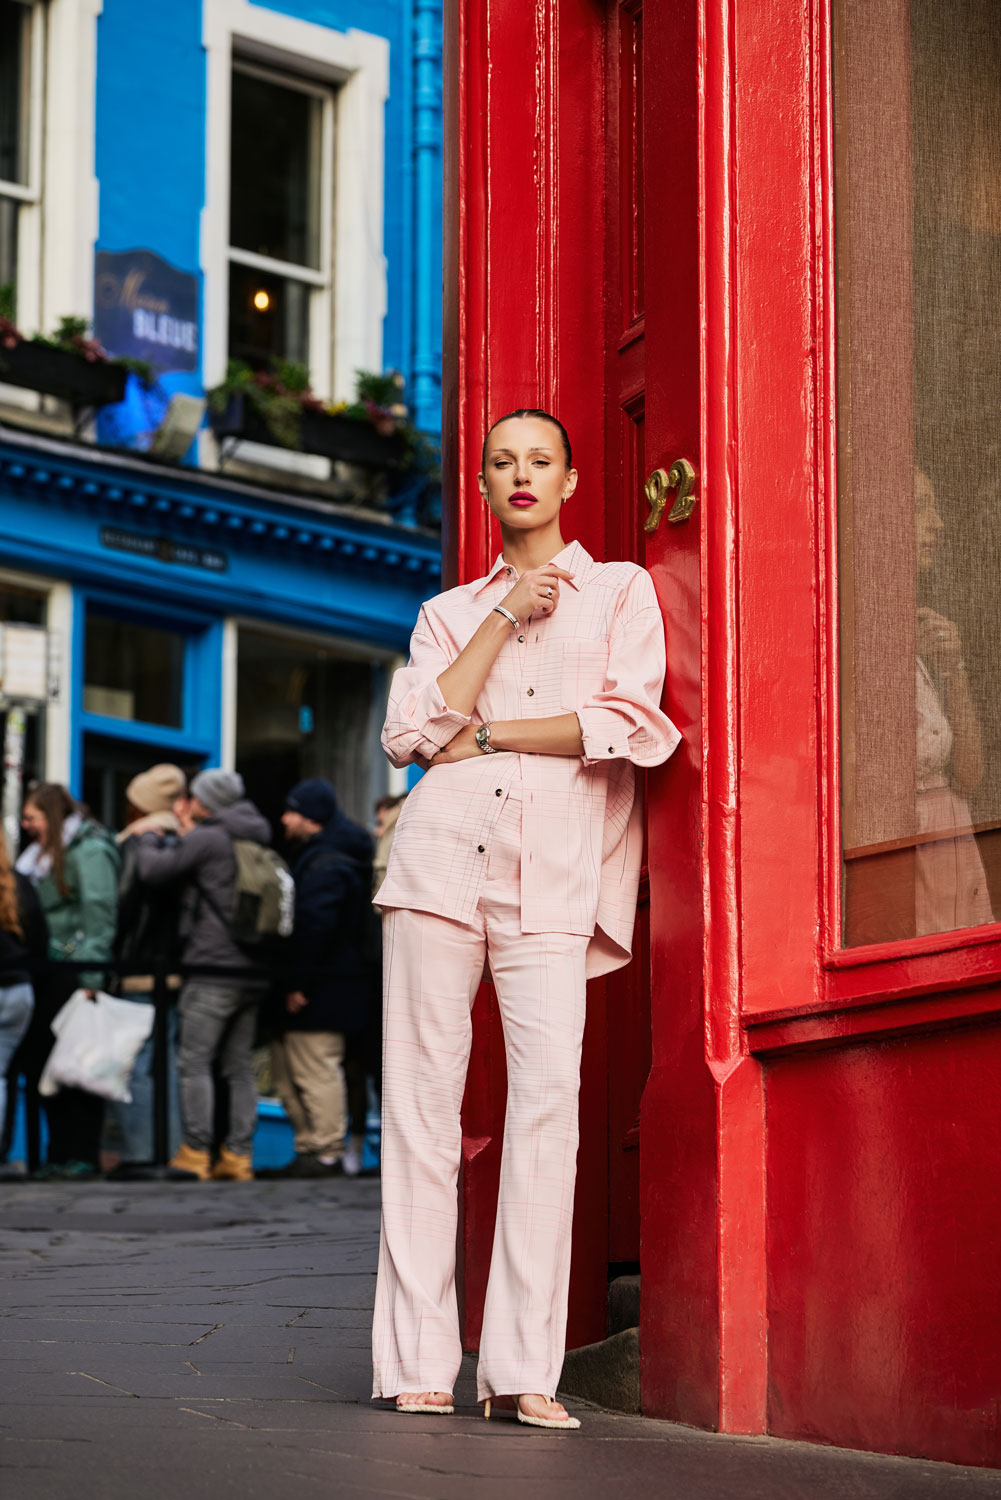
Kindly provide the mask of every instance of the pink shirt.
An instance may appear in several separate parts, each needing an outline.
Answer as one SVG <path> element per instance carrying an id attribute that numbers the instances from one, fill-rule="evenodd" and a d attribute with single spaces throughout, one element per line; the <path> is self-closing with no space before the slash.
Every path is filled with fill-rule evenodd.
<path id="1" fill-rule="evenodd" d="M 630 957 L 642 848 L 642 812 L 635 798 L 634 767 L 660 764 L 673 752 L 681 736 L 659 707 L 665 672 L 664 624 L 649 574 L 632 562 L 597 563 L 574 541 L 553 560 L 573 577 L 561 585 L 559 606 L 551 616 L 534 616 L 504 641 L 475 708 L 474 722 L 548 717 L 576 710 L 583 738 L 582 757 L 497 752 L 431 768 L 410 794 L 399 818 L 379 905 L 427 911 L 461 922 L 471 921 L 479 900 L 493 829 L 509 794 L 522 798 L 521 926 L 526 933 L 563 932 L 589 936 L 588 975 L 601 975 L 625 964 Z M 437 683 L 489 612 L 512 588 L 516 572 L 499 556 L 488 576 L 441 594 L 423 605 L 411 641 L 411 661 L 394 674 L 381 744 L 396 767 L 431 757 L 471 720 L 447 706 Z"/>

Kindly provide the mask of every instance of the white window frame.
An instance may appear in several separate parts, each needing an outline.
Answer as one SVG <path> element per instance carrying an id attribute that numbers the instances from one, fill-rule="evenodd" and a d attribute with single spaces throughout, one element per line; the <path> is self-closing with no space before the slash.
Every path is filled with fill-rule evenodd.
<path id="1" fill-rule="evenodd" d="M 334 194 L 334 128 L 336 97 L 333 90 L 296 75 L 261 66 L 237 54 L 233 60 L 233 70 L 318 98 L 321 104 L 319 184 L 319 218 L 318 269 L 256 253 L 228 244 L 228 265 L 238 264 L 302 283 L 310 288 L 307 332 L 309 365 L 314 390 L 327 393 L 331 386 L 331 353 L 333 241 Z"/>
<path id="2" fill-rule="evenodd" d="M 30 13 L 28 100 L 28 144 L 27 183 L 21 183 L 0 179 L 0 196 L 18 202 L 17 239 L 18 290 L 14 317 L 19 326 L 37 312 L 41 238 L 41 205 L 44 80 L 45 13 L 42 0 L 18 0 Z"/>
<path id="3" fill-rule="evenodd" d="M 50 689 L 58 689 L 45 705 L 45 779 L 66 784 L 70 775 L 71 743 L 71 684 L 73 680 L 73 590 L 70 583 L 42 575 L 3 568 L 0 572 L 0 585 L 16 590 L 20 588 L 47 596 L 45 624 L 49 639 Z"/>
<path id="4" fill-rule="evenodd" d="M 104 0 L 26 0 L 32 7 L 29 187 L 9 195 L 20 197 L 16 322 L 23 333 L 52 332 L 62 316 L 93 317 L 94 255 L 99 219 L 99 190 L 95 170 L 97 27 Z M 26 410 L 38 410 L 39 396 L 26 389 L 0 385 L 0 402 Z"/>
<path id="5" fill-rule="evenodd" d="M 232 254 L 229 243 L 229 176 L 232 67 L 235 62 L 252 62 L 282 75 L 282 82 L 316 80 L 334 92 L 331 122 L 333 182 L 327 184 L 330 212 L 323 215 L 328 253 L 321 274 L 329 286 L 325 309 L 323 294 L 312 298 L 310 361 L 314 390 L 322 399 L 351 400 L 356 368 L 381 369 L 383 321 L 387 304 L 386 263 L 383 246 L 384 162 L 384 108 L 388 93 L 389 46 L 387 39 L 354 29 L 343 32 L 281 14 L 245 0 L 203 0 L 203 41 L 207 56 L 206 199 L 201 228 L 201 262 L 204 278 L 203 382 L 208 389 L 224 379 L 228 344 L 228 267 Z M 290 267 L 263 257 L 253 263 L 289 276 Z"/>

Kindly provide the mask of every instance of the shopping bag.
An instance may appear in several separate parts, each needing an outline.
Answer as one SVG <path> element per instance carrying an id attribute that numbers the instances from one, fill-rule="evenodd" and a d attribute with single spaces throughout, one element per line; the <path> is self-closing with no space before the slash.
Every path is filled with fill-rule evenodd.
<path id="1" fill-rule="evenodd" d="M 99 991 L 92 1000 L 83 989 L 77 989 L 50 1023 L 56 1040 L 42 1073 L 38 1086 L 40 1095 L 51 1096 L 60 1088 L 77 1088 L 110 1100 L 131 1103 L 129 1081 L 138 1052 L 152 1032 L 155 1006 L 143 1002 L 125 1001 Z"/>

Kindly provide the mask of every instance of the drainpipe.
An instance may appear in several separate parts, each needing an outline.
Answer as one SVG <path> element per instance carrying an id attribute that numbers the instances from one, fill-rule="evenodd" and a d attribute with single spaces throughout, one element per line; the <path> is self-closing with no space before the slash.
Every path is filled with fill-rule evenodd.
<path id="1" fill-rule="evenodd" d="M 437 253 L 440 249 L 440 226 L 434 205 L 441 179 L 441 118 L 442 17 L 440 0 L 412 0 L 414 75 L 414 146 L 416 201 L 414 298 L 413 399 L 415 425 L 424 432 L 440 431 L 441 411 L 441 287 L 437 267 Z"/>

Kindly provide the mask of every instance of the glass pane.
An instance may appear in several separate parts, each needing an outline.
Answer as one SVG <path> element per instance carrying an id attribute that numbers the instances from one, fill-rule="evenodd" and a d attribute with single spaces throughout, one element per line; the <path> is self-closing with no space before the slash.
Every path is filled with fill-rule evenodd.
<path id="1" fill-rule="evenodd" d="M 844 943 L 850 945 L 987 924 L 1001 908 L 1001 528 L 1001 441 L 996 427 L 1001 391 L 1001 0 L 835 0 L 835 185 L 838 310 L 839 500 L 841 607 Z M 880 57 L 879 88 L 873 88 L 872 58 Z"/>
<path id="2" fill-rule="evenodd" d="M 111 717 L 179 728 L 182 722 L 182 690 L 185 638 L 181 634 L 88 610 L 86 629 L 84 711 Z"/>
<path id="3" fill-rule="evenodd" d="M 17 201 L 0 196 L 0 314 L 16 322 L 16 296 L 19 205 Z"/>
<path id="4" fill-rule="evenodd" d="M 30 8 L 13 0 L 0 0 L 0 179 L 26 185 L 28 181 L 28 116 L 30 101 L 29 49 L 31 21 Z"/>
<path id="5" fill-rule="evenodd" d="M 234 247 L 319 270 L 320 238 L 320 179 L 322 100 L 317 96 L 235 68 L 232 77 L 230 242 Z"/>
<path id="6" fill-rule="evenodd" d="M 46 593 L 0 584 L 0 622 L 40 626 L 46 624 L 46 612 L 47 598 Z"/>
<path id="7" fill-rule="evenodd" d="M 277 829 L 286 794 L 299 779 L 320 775 L 334 782 L 343 810 L 366 826 L 372 821 L 374 800 L 385 788 L 385 762 L 376 744 L 383 703 L 381 695 L 376 725 L 374 678 L 381 680 L 381 669 L 369 660 L 350 657 L 316 644 L 241 627 L 238 646 L 236 763 L 251 796 Z"/>
<path id="8" fill-rule="evenodd" d="M 255 367 L 267 367 L 273 356 L 309 366 L 309 287 L 303 283 L 257 271 L 234 262 L 230 264 L 229 352 L 230 358 L 243 360 Z"/>

